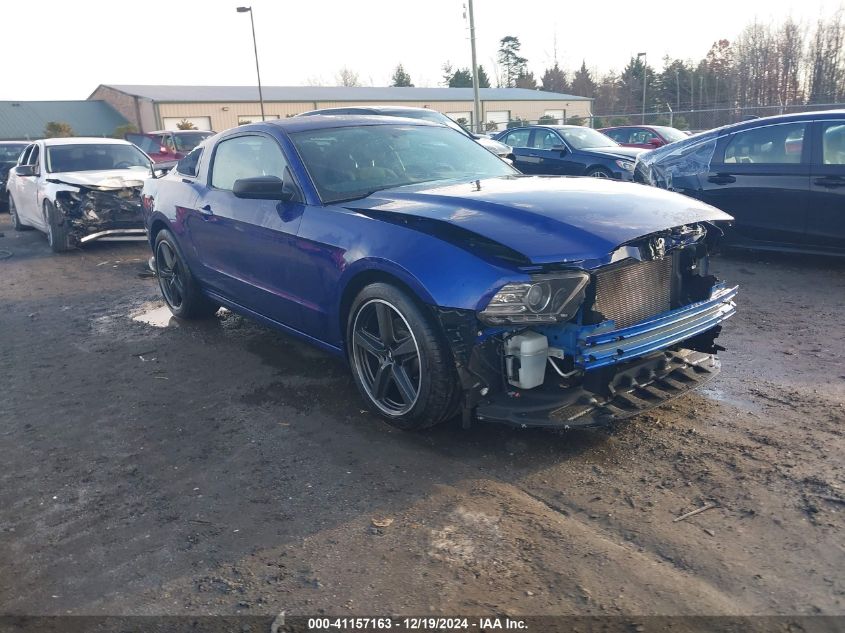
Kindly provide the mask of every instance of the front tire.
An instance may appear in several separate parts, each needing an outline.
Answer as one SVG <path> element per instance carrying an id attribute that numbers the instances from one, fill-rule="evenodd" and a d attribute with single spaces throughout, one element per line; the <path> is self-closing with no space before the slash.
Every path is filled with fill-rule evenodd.
<path id="1" fill-rule="evenodd" d="M 219 308 L 201 292 L 199 285 L 191 273 L 171 232 L 163 228 L 156 236 L 154 252 L 155 271 L 163 298 L 173 315 L 181 319 L 189 320 L 207 318 L 213 316 Z"/>
<path id="2" fill-rule="evenodd" d="M 347 349 L 355 383 L 367 403 L 391 424 L 404 430 L 420 429 L 435 425 L 456 415 L 460 394 L 460 386 L 451 353 L 442 335 L 430 316 L 405 291 L 386 283 L 374 283 L 364 288 L 353 302 L 347 321 Z"/>
<path id="3" fill-rule="evenodd" d="M 61 253 L 69 250 L 69 226 L 65 219 L 61 217 L 58 211 L 54 205 L 48 201 L 44 202 L 44 217 L 47 228 L 47 239 L 53 253 Z"/>
<path id="4" fill-rule="evenodd" d="M 607 179 L 613 178 L 612 174 L 607 170 L 601 167 L 594 167 L 589 169 L 585 175 L 588 177 Z"/>

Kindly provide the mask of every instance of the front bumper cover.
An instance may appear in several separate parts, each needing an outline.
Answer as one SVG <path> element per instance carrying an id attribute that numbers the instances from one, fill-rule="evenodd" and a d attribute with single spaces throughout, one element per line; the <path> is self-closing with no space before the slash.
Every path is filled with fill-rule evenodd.
<path id="1" fill-rule="evenodd" d="M 707 382 L 720 372 L 720 362 L 714 354 L 680 348 L 651 354 L 645 357 L 609 368 L 613 373 L 609 375 L 604 396 L 581 386 L 570 387 L 557 384 L 551 386 L 548 378 L 543 386 L 529 391 L 500 392 L 481 402 L 475 411 L 478 421 L 494 421 L 522 427 L 542 427 L 564 429 L 599 427 L 637 415 L 685 394 Z"/>

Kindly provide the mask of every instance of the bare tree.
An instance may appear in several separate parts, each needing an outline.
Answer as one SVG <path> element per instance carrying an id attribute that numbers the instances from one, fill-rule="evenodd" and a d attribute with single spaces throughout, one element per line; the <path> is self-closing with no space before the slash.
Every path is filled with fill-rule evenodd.
<path id="1" fill-rule="evenodd" d="M 843 10 L 839 9 L 829 20 L 819 20 L 811 37 L 807 57 L 808 73 L 807 84 L 808 102 L 813 103 L 829 103 L 838 101 L 845 96 L 845 64 L 843 46 L 845 42 L 845 22 L 843 22 Z"/>
<path id="2" fill-rule="evenodd" d="M 349 87 L 358 87 L 362 85 L 359 78 L 359 74 L 344 66 L 337 74 L 336 77 L 337 82 L 340 86 Z"/>

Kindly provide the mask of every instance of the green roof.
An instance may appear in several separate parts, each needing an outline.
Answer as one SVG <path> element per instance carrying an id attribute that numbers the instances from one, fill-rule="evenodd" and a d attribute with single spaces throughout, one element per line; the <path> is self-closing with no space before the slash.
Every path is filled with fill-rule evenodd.
<path id="1" fill-rule="evenodd" d="M 89 101 L 0 101 L 0 140 L 29 140 L 43 138 L 45 125 L 51 121 L 68 123 L 77 136 L 111 136 L 118 126 L 125 125 L 129 122 L 110 105 L 103 101 Z"/>

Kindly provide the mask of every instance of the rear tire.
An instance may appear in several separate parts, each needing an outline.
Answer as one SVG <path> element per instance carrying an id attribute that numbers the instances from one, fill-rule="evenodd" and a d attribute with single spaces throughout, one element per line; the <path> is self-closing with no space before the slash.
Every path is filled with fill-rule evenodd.
<path id="1" fill-rule="evenodd" d="M 459 381 L 450 349 L 434 320 L 405 291 L 386 283 L 374 283 L 364 288 L 353 301 L 347 320 L 347 351 L 355 383 L 367 404 L 392 425 L 404 430 L 415 430 L 432 426 L 451 418 L 457 413 L 461 392 Z"/>
<path id="2" fill-rule="evenodd" d="M 220 307 L 203 294 L 198 283 L 190 271 L 172 233 L 166 229 L 161 229 L 156 237 L 154 251 L 155 271 L 164 300 L 173 315 L 181 319 L 190 320 L 208 318 L 214 315 Z"/>
<path id="3" fill-rule="evenodd" d="M 18 215 L 14 200 L 9 193 L 8 200 L 8 207 L 12 224 L 15 231 L 22 231 L 31 230 L 31 227 L 23 224 L 20 219 Z"/>
<path id="4" fill-rule="evenodd" d="M 60 214 L 54 205 L 48 201 L 44 201 L 44 218 L 48 228 L 47 236 L 48 242 L 53 252 L 58 253 L 69 251 L 69 224 Z"/>

